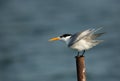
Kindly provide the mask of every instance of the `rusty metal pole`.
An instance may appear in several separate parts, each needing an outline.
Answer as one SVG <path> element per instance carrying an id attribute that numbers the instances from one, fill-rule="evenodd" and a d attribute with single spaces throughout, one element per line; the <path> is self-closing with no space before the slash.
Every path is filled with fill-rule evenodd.
<path id="1" fill-rule="evenodd" d="M 77 75 L 77 81 L 86 81 L 86 77 L 85 72 L 86 72 L 85 63 L 84 56 L 77 56 L 75 57 L 76 59 L 76 63 Z"/>

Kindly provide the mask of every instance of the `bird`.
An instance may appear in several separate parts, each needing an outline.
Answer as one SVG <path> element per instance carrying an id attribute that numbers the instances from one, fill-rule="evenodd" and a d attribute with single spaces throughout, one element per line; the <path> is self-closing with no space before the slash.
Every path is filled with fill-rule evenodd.
<path id="1" fill-rule="evenodd" d="M 99 30 L 103 28 L 101 27 L 102 28 L 94 29 L 96 28 L 92 28 L 79 32 L 78 32 L 74 34 L 63 34 L 57 37 L 54 37 L 48 40 L 52 42 L 53 41 L 60 40 L 65 42 L 69 48 L 73 49 L 78 51 L 77 56 L 81 56 L 85 56 L 84 55 L 86 51 L 87 50 L 88 50 L 97 45 L 101 43 L 102 41 L 103 43 L 103 40 L 99 40 L 95 39 L 97 38 L 104 34 L 104 32 L 102 33 L 95 33 Z M 82 52 L 82 54 L 80 55 L 80 52 Z"/>

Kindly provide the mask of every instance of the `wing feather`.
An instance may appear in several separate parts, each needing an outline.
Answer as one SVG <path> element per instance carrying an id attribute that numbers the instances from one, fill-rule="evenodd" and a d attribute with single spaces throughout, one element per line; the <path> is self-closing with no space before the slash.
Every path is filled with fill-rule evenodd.
<path id="1" fill-rule="evenodd" d="M 78 32 L 72 35 L 71 39 L 68 45 L 68 47 L 72 46 L 73 44 L 84 38 L 89 35 L 91 35 L 91 37 L 94 33 L 95 32 L 101 29 L 102 28 L 97 28 L 99 29 L 88 29 L 82 32 Z M 96 34 L 96 35 L 92 37 L 95 38 L 101 35 L 102 34 Z"/>

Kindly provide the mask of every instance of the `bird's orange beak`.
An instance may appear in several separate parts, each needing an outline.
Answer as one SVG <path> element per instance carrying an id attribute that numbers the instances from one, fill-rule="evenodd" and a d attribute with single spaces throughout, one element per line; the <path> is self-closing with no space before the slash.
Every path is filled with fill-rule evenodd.
<path id="1" fill-rule="evenodd" d="M 55 37 L 53 38 L 52 38 L 48 41 L 52 42 L 50 41 L 56 41 L 61 39 L 59 37 Z"/>

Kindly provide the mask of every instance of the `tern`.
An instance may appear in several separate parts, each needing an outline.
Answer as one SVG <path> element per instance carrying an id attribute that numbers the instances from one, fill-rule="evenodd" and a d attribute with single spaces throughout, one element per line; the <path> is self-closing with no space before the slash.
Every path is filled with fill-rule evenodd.
<path id="1" fill-rule="evenodd" d="M 99 29 L 88 29 L 81 32 L 78 32 L 74 34 L 64 34 L 58 37 L 51 38 L 49 41 L 53 41 L 60 40 L 64 41 L 67 45 L 68 47 L 78 51 L 78 54 L 77 55 L 79 56 L 79 54 L 82 50 L 83 51 L 82 55 L 80 55 L 81 56 L 84 56 L 85 51 L 97 45 L 102 42 L 104 41 L 102 40 L 96 40 L 97 37 L 99 37 L 105 33 L 94 33 L 101 29 L 102 28 L 97 28 Z"/>

